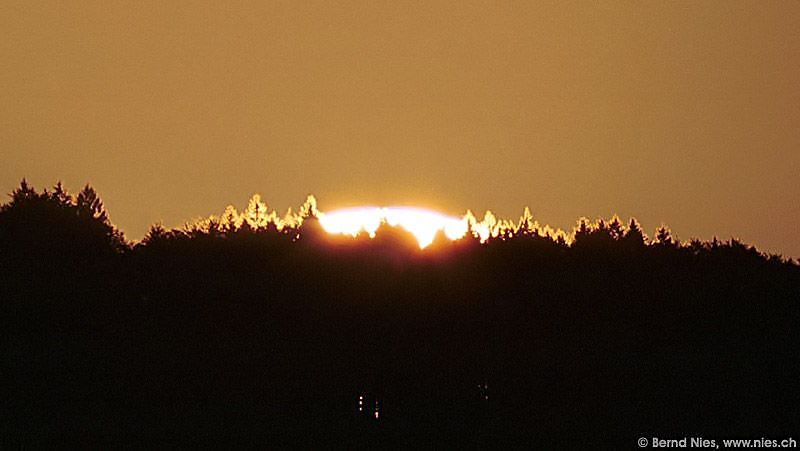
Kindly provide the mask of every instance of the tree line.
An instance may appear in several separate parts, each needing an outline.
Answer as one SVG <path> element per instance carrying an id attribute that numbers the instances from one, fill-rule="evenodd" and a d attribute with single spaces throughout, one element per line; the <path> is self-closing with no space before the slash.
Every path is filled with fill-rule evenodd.
<path id="1" fill-rule="evenodd" d="M 320 227 L 314 203 L 301 207 L 294 221 L 275 220 L 257 204 L 249 219 L 228 215 L 170 230 L 155 224 L 140 242 L 131 242 L 112 224 L 98 194 L 89 184 L 73 197 L 60 183 L 39 193 L 24 180 L 0 208 L 0 307 L 3 396 L 0 438 L 12 445 L 96 444 L 171 445 L 243 444 L 300 447 L 324 443 L 346 446 L 563 446 L 570 443 L 629 446 L 639 437 L 720 437 L 791 435 L 800 423 L 797 344 L 800 313 L 800 266 L 792 259 L 764 253 L 735 239 L 680 242 L 663 226 L 649 239 L 635 220 L 580 220 L 570 236 L 541 227 L 526 213 L 518 222 L 497 228 L 486 241 L 471 233 L 454 242 L 441 235 L 421 252 L 411 234 L 383 223 L 374 238 L 327 235 Z M 380 419 L 358 413 L 359 396 L 380 407 Z"/>

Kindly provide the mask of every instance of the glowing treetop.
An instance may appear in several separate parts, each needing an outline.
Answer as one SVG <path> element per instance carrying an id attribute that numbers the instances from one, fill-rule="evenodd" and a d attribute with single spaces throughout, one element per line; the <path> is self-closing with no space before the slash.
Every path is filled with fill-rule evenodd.
<path id="1" fill-rule="evenodd" d="M 304 218 L 313 216 L 318 218 L 321 226 L 328 233 L 356 236 L 363 231 L 373 238 L 382 223 L 405 229 L 413 235 L 421 248 L 429 247 L 440 230 L 449 240 L 457 240 L 469 232 L 484 242 L 493 237 L 512 235 L 524 231 L 545 236 L 567 236 L 563 231 L 555 231 L 548 226 L 541 227 L 533 218 L 527 207 L 517 222 L 506 219 L 498 219 L 492 212 L 487 211 L 482 220 L 478 220 L 469 209 L 462 217 L 450 216 L 422 208 L 403 206 L 377 207 L 373 206 L 349 208 L 325 212 L 319 211 L 315 197 L 311 195 L 295 214 L 291 208 L 281 217 L 277 212 L 269 209 L 257 194 L 251 198 L 245 211 L 240 213 L 232 206 L 228 206 L 221 217 L 214 216 L 196 221 L 194 226 L 202 228 L 214 223 L 228 229 L 237 229 L 245 225 L 257 230 L 272 224 L 278 229 L 295 228 L 302 224 Z"/>

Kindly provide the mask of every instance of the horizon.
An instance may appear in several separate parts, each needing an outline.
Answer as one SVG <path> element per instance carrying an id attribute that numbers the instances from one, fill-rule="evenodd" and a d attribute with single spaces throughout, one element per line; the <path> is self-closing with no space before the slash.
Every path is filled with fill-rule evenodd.
<path id="1" fill-rule="evenodd" d="M 38 187 L 60 179 L 73 188 L 89 182 L 99 190 L 118 228 L 138 239 L 157 221 L 173 225 L 241 203 L 257 192 L 281 211 L 314 192 L 326 210 L 363 205 L 407 204 L 451 214 L 491 210 L 500 217 L 514 217 L 524 205 L 555 228 L 570 229 L 577 217 L 636 217 L 649 232 L 665 222 L 685 237 L 738 237 L 767 251 L 799 256 L 800 191 L 796 187 L 800 164 L 800 93 L 793 85 L 800 77 L 799 2 L 704 1 L 591 3 L 567 2 L 452 2 L 380 4 L 358 0 L 344 4 L 240 1 L 228 6 L 204 0 L 184 6 L 152 1 L 124 4 L 88 1 L 68 5 L 10 0 L 0 18 L 1 56 L 6 63 L 0 81 L 3 164 L 0 168 L 0 192 L 9 193 L 23 176 Z"/>
<path id="2" fill-rule="evenodd" d="M 317 198 L 311 193 L 298 208 L 288 207 L 283 214 L 263 201 L 259 194 L 253 194 L 243 210 L 230 204 L 219 214 L 195 217 L 176 226 L 165 226 L 161 221 L 151 224 L 146 234 L 139 239 L 129 237 L 116 225 L 103 202 L 102 197 L 89 183 L 82 190 L 89 189 L 97 195 L 100 211 L 110 227 L 121 232 L 126 245 L 144 244 L 149 236 L 156 230 L 184 233 L 196 231 L 208 234 L 213 226 L 232 231 L 245 230 L 264 231 L 272 227 L 277 231 L 299 229 L 306 218 L 313 217 L 318 220 L 321 228 L 329 235 L 358 239 L 363 236 L 374 238 L 381 227 L 385 225 L 393 229 L 401 229 L 415 240 L 421 250 L 425 250 L 439 235 L 452 242 L 470 236 L 482 244 L 495 239 L 505 239 L 520 235 L 532 235 L 571 247 L 580 233 L 601 231 L 605 233 L 618 228 L 618 233 L 625 234 L 635 226 L 645 245 L 662 244 L 659 234 L 663 232 L 669 245 L 686 248 L 698 243 L 704 245 L 716 244 L 741 245 L 755 250 L 764 257 L 778 256 L 792 264 L 796 261 L 800 264 L 800 258 L 780 252 L 772 252 L 734 236 L 722 237 L 715 235 L 709 239 L 694 237 L 681 237 L 664 222 L 650 234 L 636 217 L 623 218 L 615 214 L 608 217 L 577 217 L 571 229 L 556 228 L 547 223 L 541 223 L 526 206 L 518 217 L 498 217 L 490 209 L 480 216 L 468 209 L 461 215 L 448 215 L 432 209 L 415 207 L 409 205 L 348 207 L 326 211 L 319 208 Z M 77 197 L 59 181 L 51 188 L 37 189 L 24 178 L 11 196 L 23 189 L 44 196 L 59 191 L 66 201 L 74 203 Z M 0 202 L 0 206 L 12 205 Z"/>

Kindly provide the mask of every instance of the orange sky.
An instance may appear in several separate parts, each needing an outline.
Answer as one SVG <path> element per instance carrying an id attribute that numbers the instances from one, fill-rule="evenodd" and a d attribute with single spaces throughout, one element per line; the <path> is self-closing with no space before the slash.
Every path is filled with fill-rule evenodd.
<path id="1" fill-rule="evenodd" d="M 322 210 L 361 204 L 417 204 L 453 214 L 490 208 L 501 216 L 519 215 L 526 204 L 541 222 L 569 229 L 579 216 L 637 216 L 649 232 L 664 221 L 682 238 L 734 235 L 768 250 L 800 257 L 800 88 L 800 1 L 539 2 L 331 1 L 239 2 L 92 1 L 48 2 L 6 0 L 0 6 L 0 190 L 8 194 L 24 175 L 39 188 L 61 179 L 75 192 L 88 180 L 97 187 L 114 221 L 131 238 L 141 238 L 149 224 L 162 219 L 167 226 L 222 211 L 228 203 L 242 208 L 254 192 L 281 211 L 315 193 Z"/>

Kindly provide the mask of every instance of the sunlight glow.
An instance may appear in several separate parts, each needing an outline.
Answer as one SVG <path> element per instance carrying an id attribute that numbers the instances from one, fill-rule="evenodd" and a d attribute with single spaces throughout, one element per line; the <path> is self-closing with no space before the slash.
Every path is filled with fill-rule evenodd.
<path id="1" fill-rule="evenodd" d="M 421 249 L 432 243 L 438 231 L 442 230 L 449 239 L 454 240 L 463 237 L 469 228 L 468 221 L 464 218 L 448 216 L 429 210 L 412 207 L 360 207 L 332 211 L 327 213 L 320 212 L 319 216 L 320 224 L 326 232 L 355 236 L 362 231 L 368 233 L 373 238 L 382 221 L 392 226 L 399 226 L 414 235 Z"/>
<path id="2" fill-rule="evenodd" d="M 316 198 L 311 194 L 296 212 L 290 208 L 282 215 L 267 205 L 257 193 L 250 200 L 245 210 L 240 213 L 230 204 L 221 215 L 197 219 L 192 223 L 185 224 L 184 230 L 220 233 L 229 233 L 243 228 L 256 231 L 271 227 L 294 236 L 306 218 L 315 217 L 324 231 L 328 233 L 355 236 L 362 232 L 374 237 L 382 223 L 405 229 L 415 237 L 421 249 L 428 247 L 434 240 L 438 232 L 442 230 L 445 237 L 454 241 L 471 234 L 482 243 L 495 238 L 504 239 L 519 234 L 544 237 L 570 244 L 573 235 L 547 225 L 541 226 L 526 207 L 518 221 L 499 218 L 487 210 L 480 221 L 469 209 L 462 217 L 449 216 L 428 209 L 406 206 L 378 207 L 359 207 L 323 212 L 318 209 Z M 589 225 L 598 228 L 599 224 Z"/>

